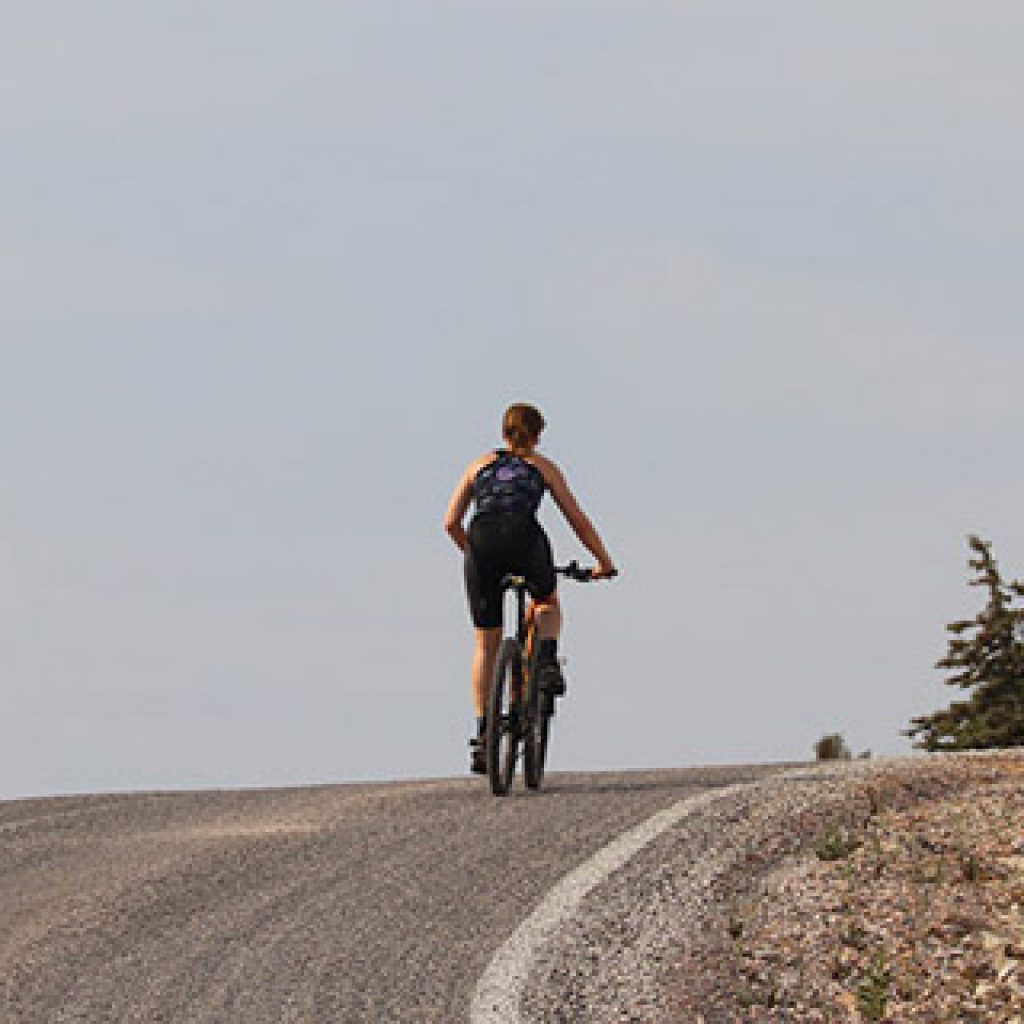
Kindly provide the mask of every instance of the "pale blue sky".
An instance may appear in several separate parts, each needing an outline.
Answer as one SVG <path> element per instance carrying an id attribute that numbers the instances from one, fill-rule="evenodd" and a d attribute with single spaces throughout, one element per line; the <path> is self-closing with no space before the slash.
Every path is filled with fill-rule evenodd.
<path id="1" fill-rule="evenodd" d="M 16 3 L 0 13 L 0 663 L 5 698 L 0 797 L 68 791 L 294 783 L 463 773 L 470 716 L 467 670 L 470 642 L 457 555 L 439 525 L 449 493 L 466 462 L 492 443 L 508 400 L 535 400 L 550 420 L 545 440 L 623 567 L 618 583 L 567 592 L 570 697 L 554 737 L 553 768 L 603 768 L 804 758 L 823 731 L 842 730 L 855 750 L 905 751 L 900 728 L 953 697 L 930 666 L 945 651 L 944 623 L 978 605 L 966 582 L 967 532 L 988 536 L 1009 575 L 1023 575 L 1019 283 L 1024 269 L 1023 12 L 1017 3 L 516 2 Z M 564 558 L 581 554 L 550 507 L 544 516 Z"/>

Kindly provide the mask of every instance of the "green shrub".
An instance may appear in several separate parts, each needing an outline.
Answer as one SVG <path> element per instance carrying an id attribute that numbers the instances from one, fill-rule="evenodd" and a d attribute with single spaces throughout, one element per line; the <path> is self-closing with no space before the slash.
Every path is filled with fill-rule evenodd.
<path id="1" fill-rule="evenodd" d="M 862 841 L 843 826 L 835 826 L 828 829 L 818 837 L 815 846 L 815 852 L 819 859 L 825 861 L 834 861 L 846 858 L 862 845 Z"/>
<path id="2" fill-rule="evenodd" d="M 823 735 L 814 746 L 815 756 L 818 761 L 851 760 L 852 754 L 841 733 Z"/>

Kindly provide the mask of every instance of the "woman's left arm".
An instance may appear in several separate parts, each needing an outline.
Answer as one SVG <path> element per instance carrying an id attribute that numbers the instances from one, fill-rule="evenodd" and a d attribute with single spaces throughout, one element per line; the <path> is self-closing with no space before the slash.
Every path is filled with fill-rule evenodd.
<path id="1" fill-rule="evenodd" d="M 463 525 L 463 520 L 472 500 L 472 489 L 474 477 L 475 463 L 464 474 L 452 494 L 444 522 L 444 528 L 460 551 L 465 551 L 468 541 L 467 535 Z"/>

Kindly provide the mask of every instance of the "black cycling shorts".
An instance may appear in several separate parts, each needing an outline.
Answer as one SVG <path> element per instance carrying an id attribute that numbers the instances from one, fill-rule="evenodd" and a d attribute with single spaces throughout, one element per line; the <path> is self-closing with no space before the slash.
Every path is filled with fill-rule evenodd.
<path id="1" fill-rule="evenodd" d="M 556 577 L 551 546 L 544 530 L 532 516 L 514 517 L 496 515 L 473 518 L 468 531 L 468 544 L 465 557 L 465 583 L 472 621 L 477 628 L 493 628 L 501 625 L 503 612 L 501 582 L 504 575 L 513 574 L 525 576 L 530 594 L 535 600 L 547 600 L 556 590 Z"/>

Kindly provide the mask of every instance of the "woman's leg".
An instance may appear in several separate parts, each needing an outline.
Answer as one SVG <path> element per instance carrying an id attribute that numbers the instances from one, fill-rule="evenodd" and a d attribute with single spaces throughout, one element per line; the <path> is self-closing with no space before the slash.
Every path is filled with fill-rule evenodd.
<path id="1" fill-rule="evenodd" d="M 561 631 L 562 615 L 557 590 L 557 581 L 551 545 L 546 533 L 538 523 L 533 522 L 528 548 L 523 557 L 523 570 L 530 583 L 537 634 L 542 640 L 557 641 Z M 547 595 L 538 599 L 537 594 Z"/>
<path id="2" fill-rule="evenodd" d="M 472 668 L 472 679 L 475 710 L 478 720 L 484 717 L 494 670 L 495 661 L 502 637 L 502 627 L 493 628 L 476 628 L 475 633 L 476 640 Z"/>
<path id="3" fill-rule="evenodd" d="M 541 601 L 534 602 L 534 614 L 539 638 L 552 638 L 557 640 L 560 635 L 562 624 L 562 615 L 557 592 L 553 592 L 549 597 Z"/>
<path id="4" fill-rule="evenodd" d="M 549 598 L 535 604 L 535 617 L 539 640 L 539 676 L 541 688 L 557 696 L 563 696 L 566 691 L 565 681 L 560 668 L 557 651 L 557 645 L 562 623 L 562 616 L 557 594 L 553 592 Z"/>

